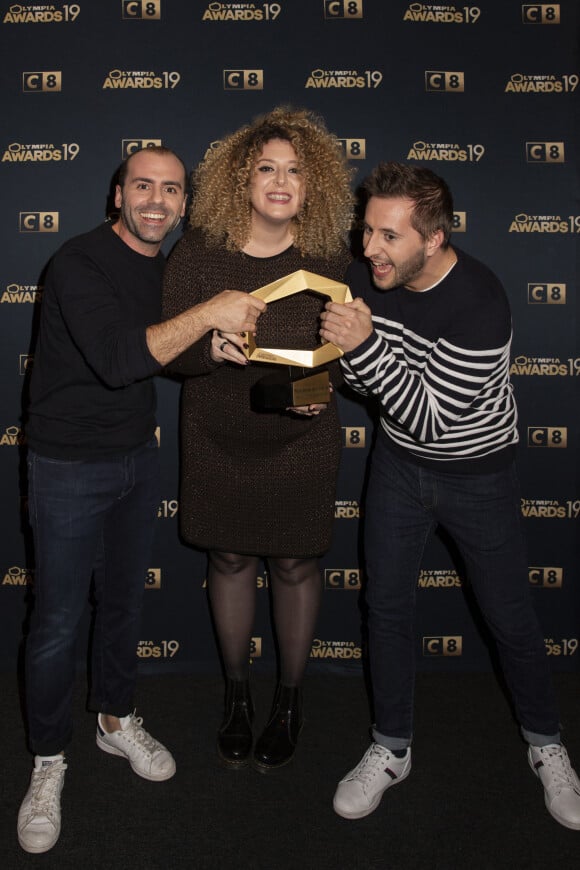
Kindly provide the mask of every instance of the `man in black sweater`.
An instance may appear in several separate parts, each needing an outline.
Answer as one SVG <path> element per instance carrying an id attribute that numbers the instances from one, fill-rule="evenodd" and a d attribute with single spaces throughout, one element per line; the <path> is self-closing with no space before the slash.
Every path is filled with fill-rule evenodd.
<path id="1" fill-rule="evenodd" d="M 496 643 L 528 753 L 529 764 L 544 785 L 546 808 L 560 824 L 580 831 L 580 784 L 560 740 L 559 718 L 545 646 L 531 600 L 514 455 L 517 415 L 509 374 L 511 319 L 508 302 L 500 282 L 486 266 L 449 244 L 453 218 L 452 197 L 444 181 L 427 169 L 389 162 L 378 166 L 365 185 L 367 196 L 363 238 L 367 263 L 352 263 L 346 278 L 355 299 L 347 305 L 327 303 L 321 335 L 346 351 L 342 361 L 345 380 L 353 389 L 379 399 L 381 418 L 372 459 L 365 510 L 365 548 L 370 659 L 376 720 L 372 743 L 359 764 L 339 783 L 334 798 L 334 811 L 348 819 L 362 818 L 375 810 L 387 788 L 405 779 L 411 770 L 415 638 L 413 620 L 417 578 L 426 541 L 438 523 L 450 533 L 461 552 L 477 599 Z"/>
<path id="2" fill-rule="evenodd" d="M 36 853 L 48 851 L 57 842 L 61 827 L 60 798 L 66 767 L 64 752 L 73 732 L 71 705 L 75 677 L 77 632 L 93 576 L 97 607 L 92 649 L 91 707 L 98 714 L 96 743 L 103 751 L 126 758 L 136 774 L 155 782 L 173 777 L 176 765 L 170 752 L 145 730 L 133 711 L 141 606 L 160 497 L 155 413 L 156 397 L 152 376 L 210 330 L 254 331 L 264 303 L 243 292 L 228 291 L 161 323 L 162 241 L 181 222 L 186 206 L 186 172 L 183 163 L 168 148 L 155 147 L 132 154 L 121 167 L 114 201 L 120 218 L 66 242 L 50 263 L 43 298 L 40 329 L 31 384 L 26 434 L 28 446 L 29 508 L 35 548 L 35 603 L 26 651 L 26 691 L 29 743 L 35 756 L 31 782 L 18 816 L 18 838 L 23 850 Z"/>

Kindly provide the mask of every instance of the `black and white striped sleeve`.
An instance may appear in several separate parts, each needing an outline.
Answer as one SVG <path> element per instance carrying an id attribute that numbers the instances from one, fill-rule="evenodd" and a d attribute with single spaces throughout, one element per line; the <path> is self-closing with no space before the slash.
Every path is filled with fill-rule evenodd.
<path id="1" fill-rule="evenodd" d="M 510 341 L 499 347 L 474 350 L 459 347 L 442 338 L 432 342 L 404 328 L 398 323 L 373 316 L 375 330 L 366 342 L 342 358 L 345 381 L 356 391 L 377 396 L 385 416 L 419 443 L 435 442 L 442 438 L 454 427 L 455 434 L 459 434 L 462 419 L 469 422 L 469 429 L 497 424 L 502 415 L 514 416 L 509 383 L 509 363 Z"/>

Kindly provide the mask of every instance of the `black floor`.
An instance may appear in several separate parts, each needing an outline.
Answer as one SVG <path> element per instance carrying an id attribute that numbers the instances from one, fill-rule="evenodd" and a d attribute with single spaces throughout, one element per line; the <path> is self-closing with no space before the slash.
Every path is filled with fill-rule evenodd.
<path id="1" fill-rule="evenodd" d="M 25 854 L 18 845 L 15 831 L 18 806 L 27 786 L 31 761 L 25 749 L 16 680 L 12 674 L 0 674 L 3 705 L 4 768 L 1 779 L 0 869 L 37 867 L 64 870 L 182 868 L 233 870 L 344 870 L 553 870 L 580 867 L 580 833 L 559 826 L 545 811 L 541 786 L 527 765 L 525 749 L 499 686 L 491 674 L 461 675 L 421 674 L 417 684 L 413 772 L 405 782 L 387 792 L 375 814 L 358 821 L 344 821 L 331 810 L 335 783 L 357 762 L 368 744 L 368 707 L 362 680 L 356 677 L 309 675 L 305 692 L 307 720 L 293 764 L 274 775 L 264 776 L 250 769 L 234 772 L 220 768 L 214 751 L 215 732 L 220 720 L 222 688 L 219 678 L 177 676 L 143 677 L 139 685 L 138 710 L 149 730 L 171 748 L 177 761 L 177 776 L 165 783 L 150 783 L 134 775 L 125 761 L 100 752 L 94 743 L 94 717 L 84 711 L 84 688 L 80 686 L 76 700 L 76 735 L 68 753 L 61 839 L 51 852 L 39 856 Z M 556 676 L 568 749 L 580 769 L 580 696 L 578 674 Z M 265 720 L 271 700 L 272 680 L 261 676 L 254 680 L 258 727 Z"/>

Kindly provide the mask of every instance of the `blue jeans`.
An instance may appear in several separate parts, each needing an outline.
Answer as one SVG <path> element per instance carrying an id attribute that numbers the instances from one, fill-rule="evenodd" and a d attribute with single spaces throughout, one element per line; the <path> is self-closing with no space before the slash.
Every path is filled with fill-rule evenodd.
<path id="1" fill-rule="evenodd" d="M 532 603 L 528 577 L 528 568 L 521 521 L 519 490 L 514 464 L 498 472 L 483 474 L 455 474 L 421 467 L 397 456 L 387 448 L 385 438 L 380 432 L 372 458 L 365 514 L 365 541 L 370 665 L 375 706 L 374 740 L 390 749 L 404 749 L 412 740 L 416 640 L 413 621 L 418 577 L 427 540 L 438 524 L 448 531 L 460 551 L 478 604 L 496 643 L 504 674 L 524 737 L 537 746 L 559 741 L 559 718 L 550 669 L 540 627 Z"/>
<path id="2" fill-rule="evenodd" d="M 29 510 L 35 545 L 34 607 L 26 649 L 26 696 L 30 747 L 35 754 L 50 755 L 64 750 L 72 735 L 72 697 L 76 676 L 78 628 L 86 606 L 92 577 L 96 609 L 91 658 L 91 709 L 121 717 L 131 712 L 137 673 L 137 658 L 142 600 L 160 497 L 158 446 L 155 440 L 135 451 L 102 461 L 59 461 L 28 452 Z"/>

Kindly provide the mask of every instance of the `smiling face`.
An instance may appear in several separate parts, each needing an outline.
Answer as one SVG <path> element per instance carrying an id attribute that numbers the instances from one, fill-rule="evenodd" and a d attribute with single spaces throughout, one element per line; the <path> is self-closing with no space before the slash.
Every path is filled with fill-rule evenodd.
<path id="1" fill-rule="evenodd" d="M 144 149 L 129 159 L 127 166 L 127 172 L 122 188 L 117 184 L 115 195 L 115 206 L 120 209 L 119 221 L 115 226 L 116 231 L 124 242 L 135 251 L 146 256 L 156 256 L 163 240 L 177 225 L 185 212 L 186 199 L 184 170 L 180 160 L 172 154 L 160 154 Z"/>
<path id="2" fill-rule="evenodd" d="M 380 289 L 385 290 L 404 285 L 413 290 L 426 289 L 432 279 L 429 273 L 428 278 L 429 259 L 440 250 L 442 234 L 438 231 L 431 239 L 425 240 L 410 223 L 414 205 L 411 199 L 371 196 L 366 207 L 363 236 L 364 252 L 369 261 L 374 283 Z"/>
<path id="3" fill-rule="evenodd" d="M 292 145 L 287 140 L 273 139 L 265 144 L 255 163 L 250 180 L 250 200 L 252 211 L 252 222 L 254 227 L 259 224 L 280 224 L 289 223 L 298 213 L 304 202 L 305 196 L 305 183 L 296 153 Z"/>

